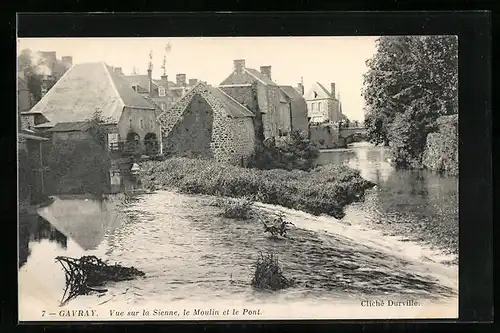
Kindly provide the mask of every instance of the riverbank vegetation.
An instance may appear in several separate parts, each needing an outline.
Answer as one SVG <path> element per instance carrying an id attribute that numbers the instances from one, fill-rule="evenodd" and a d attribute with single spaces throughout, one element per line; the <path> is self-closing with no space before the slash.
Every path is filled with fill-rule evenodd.
<path id="1" fill-rule="evenodd" d="M 422 162 L 429 134 L 438 132 L 438 117 L 458 114 L 458 40 L 456 36 L 385 36 L 378 39 L 377 52 L 367 63 L 369 70 L 364 76 L 364 89 L 363 94 L 367 107 L 365 122 L 369 139 L 372 143 L 389 145 L 392 152 L 394 164 L 398 167 L 409 168 L 420 168 L 425 166 Z M 451 132 L 446 135 L 456 135 Z"/>
<path id="2" fill-rule="evenodd" d="M 449 116 L 444 116 L 438 119 L 438 132 L 434 133 L 430 133 L 427 137 L 426 147 L 424 151 L 422 162 L 425 167 L 429 169 L 447 173 L 451 175 L 458 175 L 459 166 L 458 153 L 458 115 L 453 115 Z"/>
<path id="3" fill-rule="evenodd" d="M 264 203 L 280 205 L 285 207 L 304 211 L 315 215 L 326 214 L 339 218 L 344 216 L 344 207 L 363 198 L 365 190 L 374 186 L 374 184 L 362 178 L 359 171 L 340 165 L 330 165 L 318 167 L 308 172 L 299 170 L 288 171 L 279 169 L 269 170 L 249 169 L 221 163 L 211 160 L 205 160 L 182 158 L 171 158 L 161 162 L 151 161 L 146 161 L 141 164 L 142 173 L 141 178 L 143 185 L 149 188 L 166 188 L 177 189 L 184 193 L 200 194 L 238 198 L 249 197 Z"/>
<path id="4" fill-rule="evenodd" d="M 255 153 L 249 164 L 249 168 L 255 168 L 267 170 L 272 169 L 299 170 L 309 171 L 313 168 L 314 162 L 319 155 L 319 150 L 311 141 L 308 137 L 307 133 L 302 133 L 298 131 L 292 131 L 291 135 L 263 140 L 262 144 L 257 145 Z"/>
<path id="5" fill-rule="evenodd" d="M 80 140 L 58 140 L 49 146 L 45 155 L 48 170 L 46 177 L 47 192 L 51 194 L 66 193 L 89 193 L 98 198 L 102 198 L 109 188 L 109 171 L 111 164 L 111 157 L 106 145 L 106 119 L 102 118 L 101 112 L 96 111 L 92 117 L 86 121 L 88 137 Z"/>
<path id="6" fill-rule="evenodd" d="M 270 252 L 265 255 L 261 252 L 260 252 L 255 264 L 255 269 L 251 284 L 253 287 L 259 290 L 270 290 L 274 291 L 283 289 L 292 286 L 294 280 L 288 279 L 284 276 L 282 268 L 277 255 L 271 252 Z"/>
<path id="7" fill-rule="evenodd" d="M 234 198 L 218 197 L 214 200 L 213 205 L 222 209 L 221 216 L 228 218 L 243 220 L 247 220 L 253 217 L 255 211 L 253 206 L 254 202 L 249 198 L 244 197 L 235 199 Z"/>

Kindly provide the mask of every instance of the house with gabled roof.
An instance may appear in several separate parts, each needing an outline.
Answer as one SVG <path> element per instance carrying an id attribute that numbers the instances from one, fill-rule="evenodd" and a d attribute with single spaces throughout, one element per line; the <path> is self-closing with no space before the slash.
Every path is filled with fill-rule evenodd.
<path id="1" fill-rule="evenodd" d="M 336 94 L 335 87 L 335 83 L 330 83 L 330 89 L 327 88 L 319 82 L 315 82 L 305 95 L 308 111 L 308 116 L 311 123 L 339 122 L 346 118 L 342 113 L 339 100 Z"/>
<path id="2" fill-rule="evenodd" d="M 253 120 L 254 114 L 248 109 L 221 89 L 209 85 L 203 82 L 198 82 L 167 111 L 163 112 L 158 118 L 162 126 L 162 135 L 164 154 L 171 156 L 194 156 L 202 158 L 212 158 L 218 161 L 244 166 L 255 150 L 255 137 Z"/>
<path id="3" fill-rule="evenodd" d="M 271 66 L 261 66 L 259 71 L 255 69 L 246 67 L 245 59 L 233 60 L 233 71 L 227 78 L 220 83 L 219 88 L 255 113 L 259 112 L 258 116 L 262 118 L 263 133 L 265 138 L 281 136 L 291 132 L 293 128 L 289 106 L 290 101 L 288 95 L 272 79 Z"/>
<path id="4" fill-rule="evenodd" d="M 108 143 L 110 147 L 114 144 L 127 141 L 133 141 L 141 153 L 154 154 L 153 150 L 161 150 L 160 140 L 161 130 L 156 116 L 160 113 L 156 105 L 144 98 L 130 87 L 129 83 L 119 75 L 109 66 L 102 62 L 76 64 L 72 66 L 29 112 L 24 112 L 21 116 L 31 118 L 39 118 L 34 125 L 35 129 L 50 133 L 53 140 L 83 139 L 87 137 L 84 123 L 93 117 L 97 110 L 106 122 L 106 127 L 108 131 Z"/>

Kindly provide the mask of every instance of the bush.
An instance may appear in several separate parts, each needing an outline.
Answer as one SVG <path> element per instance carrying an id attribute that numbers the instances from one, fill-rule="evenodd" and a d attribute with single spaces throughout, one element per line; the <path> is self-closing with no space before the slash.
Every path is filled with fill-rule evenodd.
<path id="1" fill-rule="evenodd" d="M 264 256 L 261 251 L 255 264 L 255 268 L 254 275 L 251 282 L 252 286 L 257 289 L 262 290 L 272 290 L 274 291 L 290 287 L 293 283 L 293 281 L 288 279 L 283 275 L 281 266 L 278 259 L 277 255 L 270 253 Z"/>
<path id="2" fill-rule="evenodd" d="M 52 193 L 90 193 L 100 197 L 109 190 L 108 181 L 111 161 L 107 150 L 92 140 L 82 140 L 80 141 L 63 141 L 57 142 L 53 145 L 47 158 L 47 165 L 49 169 L 47 176 L 47 186 Z"/>
<path id="3" fill-rule="evenodd" d="M 362 198 L 365 190 L 375 185 L 363 179 L 358 171 L 342 165 L 330 165 L 319 167 L 308 172 L 299 170 L 288 171 L 279 169 L 270 170 L 248 169 L 232 165 L 219 163 L 212 160 L 201 160 L 182 158 L 171 158 L 162 162 L 148 161 L 142 163 L 142 183 L 149 188 L 158 188 L 167 187 L 177 189 L 185 193 L 200 194 L 238 198 L 251 198 L 266 203 L 279 205 L 290 208 L 305 211 L 315 215 L 328 214 L 338 218 L 343 217 L 343 208 L 347 205 Z"/>
<path id="4" fill-rule="evenodd" d="M 298 131 L 294 131 L 288 136 L 269 139 L 265 140 L 262 145 L 258 146 L 255 153 L 248 166 L 252 168 L 264 169 L 309 170 L 313 168 L 315 161 L 319 155 L 319 149 L 309 139 L 307 135 Z"/>
<path id="5" fill-rule="evenodd" d="M 213 205 L 222 208 L 222 216 L 229 218 L 235 219 L 246 220 L 252 217 L 253 213 L 253 201 L 248 198 L 244 198 L 238 199 L 218 197 Z"/>
<path id="6" fill-rule="evenodd" d="M 446 116 L 438 119 L 438 123 L 439 129 L 437 133 L 430 133 L 427 137 L 426 147 L 423 156 L 423 163 L 424 167 L 435 171 L 447 173 L 451 175 L 458 175 L 459 170 L 458 149 L 458 115 Z"/>

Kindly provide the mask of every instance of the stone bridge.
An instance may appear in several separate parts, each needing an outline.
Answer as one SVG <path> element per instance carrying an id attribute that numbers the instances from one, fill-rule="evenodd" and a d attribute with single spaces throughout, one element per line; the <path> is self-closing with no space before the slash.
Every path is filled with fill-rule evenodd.
<path id="1" fill-rule="evenodd" d="M 351 127 L 347 128 L 340 128 L 339 131 L 339 137 L 342 138 L 346 139 L 353 136 L 358 135 L 362 135 L 366 134 L 366 128 L 364 127 Z"/>

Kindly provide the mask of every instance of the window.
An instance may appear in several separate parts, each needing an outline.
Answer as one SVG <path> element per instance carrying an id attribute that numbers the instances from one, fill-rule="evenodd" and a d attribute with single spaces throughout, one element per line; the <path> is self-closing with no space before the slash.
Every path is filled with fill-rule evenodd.
<path id="1" fill-rule="evenodd" d="M 144 122 L 142 118 L 140 121 L 140 125 L 141 129 L 144 129 Z"/>
<path id="2" fill-rule="evenodd" d="M 164 97 L 166 94 L 165 88 L 163 87 L 159 87 L 159 95 L 160 97 Z"/>
<path id="3" fill-rule="evenodd" d="M 164 102 L 160 102 L 160 109 L 163 111 L 165 111 L 165 103 Z"/>
<path id="4" fill-rule="evenodd" d="M 312 103 L 311 106 L 312 113 L 313 112 L 315 111 L 315 103 Z"/>
<path id="5" fill-rule="evenodd" d="M 321 112 L 322 110 L 322 103 L 320 102 L 318 102 L 318 111 Z"/>

